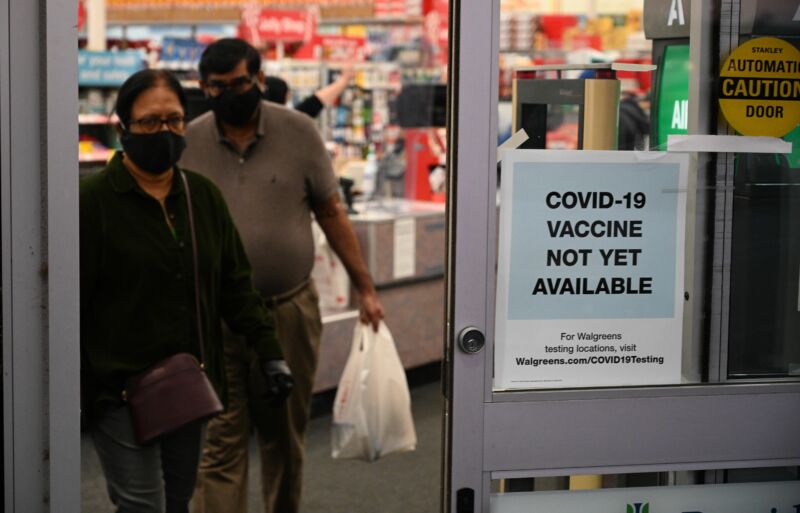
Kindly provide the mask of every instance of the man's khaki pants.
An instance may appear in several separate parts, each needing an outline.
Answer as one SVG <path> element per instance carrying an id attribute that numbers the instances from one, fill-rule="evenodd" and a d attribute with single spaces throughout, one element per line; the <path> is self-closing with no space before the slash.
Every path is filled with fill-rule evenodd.
<path id="1" fill-rule="evenodd" d="M 299 510 L 304 450 L 304 438 L 310 412 L 310 402 L 314 376 L 316 369 L 321 331 L 321 321 L 316 290 L 312 282 L 288 299 L 279 297 L 265 301 L 273 306 L 278 335 L 285 358 L 294 376 L 295 384 L 285 407 L 276 410 L 272 432 L 259 434 L 263 499 L 266 513 L 294 513 Z M 193 502 L 193 513 L 247 513 L 247 497 L 248 445 L 252 426 L 248 408 L 247 390 L 248 374 L 253 353 L 245 344 L 241 337 L 228 337 L 225 343 L 225 357 L 228 386 L 228 406 L 226 411 L 210 421 Z"/>

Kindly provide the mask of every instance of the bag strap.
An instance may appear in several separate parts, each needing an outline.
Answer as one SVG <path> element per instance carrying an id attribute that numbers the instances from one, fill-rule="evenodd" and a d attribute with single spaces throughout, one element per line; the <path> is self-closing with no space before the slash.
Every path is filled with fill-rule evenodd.
<path id="1" fill-rule="evenodd" d="M 201 315 L 200 287 L 199 280 L 199 276 L 198 255 L 195 226 L 193 212 L 193 205 L 191 197 L 191 193 L 187 178 L 183 171 L 179 171 L 180 176 L 183 183 L 187 202 L 188 216 L 192 249 L 193 267 L 195 297 L 196 317 L 200 355 L 200 366 L 204 369 L 205 354 Z"/>

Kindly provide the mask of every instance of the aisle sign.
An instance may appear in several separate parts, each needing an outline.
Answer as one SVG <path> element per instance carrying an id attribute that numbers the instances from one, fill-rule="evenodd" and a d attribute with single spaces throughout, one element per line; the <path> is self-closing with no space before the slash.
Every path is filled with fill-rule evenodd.
<path id="1" fill-rule="evenodd" d="M 275 43 L 306 42 L 311 41 L 316 33 L 317 16 L 313 9 L 301 10 L 273 9 L 252 6 L 243 9 L 241 22 L 238 28 L 238 36 L 258 48 L 264 47 L 268 43 Z"/>
<path id="2" fill-rule="evenodd" d="M 688 38 L 690 30 L 690 21 L 691 6 L 689 0 L 648 0 L 644 5 L 643 18 L 644 32 L 647 39 L 669 39 Z"/>
<path id="3" fill-rule="evenodd" d="M 516 150 L 505 152 L 502 177 L 495 344 L 495 389 L 516 389 L 671 384 L 680 383 L 684 292 L 684 253 L 686 189 L 688 162 L 687 154 L 587 151 Z"/>
<path id="4" fill-rule="evenodd" d="M 144 53 L 139 50 L 107 51 L 92 51 L 80 50 L 78 54 L 78 82 L 79 86 L 114 87 L 119 86 L 132 74 L 144 68 Z"/>
<path id="5" fill-rule="evenodd" d="M 731 126 L 743 135 L 781 137 L 792 131 L 800 122 L 800 52 L 791 44 L 775 37 L 764 37 L 749 40 L 734 50 L 723 65 L 720 74 L 719 102 L 722 111 Z"/>

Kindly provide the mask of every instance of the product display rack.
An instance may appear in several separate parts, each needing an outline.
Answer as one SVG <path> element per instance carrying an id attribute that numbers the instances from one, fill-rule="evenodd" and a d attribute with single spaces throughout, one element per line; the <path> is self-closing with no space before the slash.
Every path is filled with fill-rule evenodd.
<path id="1" fill-rule="evenodd" d="M 424 18 L 417 16 L 411 17 L 399 17 L 369 18 L 362 17 L 354 18 L 322 18 L 319 23 L 320 27 L 329 26 L 358 26 L 381 25 L 419 25 L 424 22 Z"/>
<path id="2" fill-rule="evenodd" d="M 324 73 L 321 71 L 325 64 L 320 61 L 308 60 L 280 59 L 282 60 L 268 60 L 264 62 L 263 68 L 266 75 L 278 77 L 286 81 L 290 88 L 294 100 L 298 101 L 310 95 L 322 86 Z"/>
<path id="3" fill-rule="evenodd" d="M 80 98 L 78 119 L 79 127 L 79 161 L 81 173 L 89 173 L 103 166 L 113 154 L 118 145 L 117 135 L 114 127 L 117 121 L 117 117 L 111 114 L 116 97 L 116 86 L 110 86 L 98 87 L 94 86 L 79 86 L 79 93 Z"/>
<path id="4" fill-rule="evenodd" d="M 218 24 L 238 24 L 241 16 L 241 10 L 237 8 L 197 9 L 180 8 L 162 8 L 158 9 L 132 9 L 128 10 L 108 9 L 107 21 L 108 25 L 189 25 L 213 23 Z"/>
<path id="5" fill-rule="evenodd" d="M 324 110 L 320 117 L 319 126 L 324 139 L 333 143 L 335 155 L 346 158 L 365 158 L 369 143 L 380 145 L 384 128 L 391 120 L 391 104 L 402 86 L 402 74 L 399 66 L 395 63 L 362 63 L 355 66 L 355 75 L 351 84 L 345 90 L 334 105 Z M 287 60 L 268 62 L 265 68 L 266 74 L 280 77 L 287 81 L 292 91 L 293 101 L 299 102 L 321 87 L 331 83 L 337 78 L 342 68 L 342 64 L 330 64 L 318 61 L 297 61 Z"/>

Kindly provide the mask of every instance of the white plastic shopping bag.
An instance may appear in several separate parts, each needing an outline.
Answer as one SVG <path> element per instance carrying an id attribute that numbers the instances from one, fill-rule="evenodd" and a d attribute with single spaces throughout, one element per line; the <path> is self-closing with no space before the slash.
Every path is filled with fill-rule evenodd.
<path id="1" fill-rule="evenodd" d="M 339 384 L 334 405 L 332 433 L 332 457 L 340 459 L 350 458 L 371 461 L 395 452 L 415 450 L 417 441 L 411 412 L 410 397 L 404 369 L 398 355 L 392 336 L 382 321 L 376 334 L 371 326 L 358 322 L 355 329 L 351 351 Z"/>

